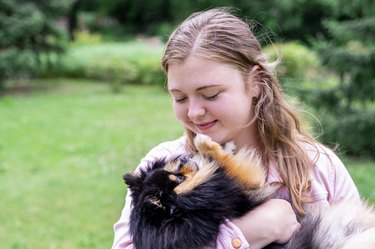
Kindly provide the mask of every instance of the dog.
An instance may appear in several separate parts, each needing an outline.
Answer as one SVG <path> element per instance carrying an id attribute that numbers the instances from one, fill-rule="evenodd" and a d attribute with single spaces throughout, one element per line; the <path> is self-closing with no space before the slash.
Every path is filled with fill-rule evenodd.
<path id="1" fill-rule="evenodd" d="M 200 249 L 209 246 L 214 247 L 220 224 L 227 219 L 240 217 L 246 213 L 270 199 L 276 197 L 277 187 L 265 183 L 266 175 L 260 159 L 256 152 L 243 149 L 233 154 L 233 146 L 225 149 L 205 135 L 198 134 L 193 141 L 199 153 L 192 156 L 180 155 L 168 160 L 164 158 L 151 163 L 145 168 L 137 172 L 127 173 L 123 177 L 131 192 L 133 208 L 130 215 L 130 230 L 135 248 L 144 249 Z M 264 248 L 271 249 L 325 249 L 329 248 L 340 249 L 352 249 L 357 248 L 366 249 L 375 248 L 375 213 L 372 207 L 364 205 L 358 206 L 339 204 L 318 212 L 309 212 L 301 222 L 301 228 L 294 233 L 290 241 L 285 245 L 271 244 Z"/>

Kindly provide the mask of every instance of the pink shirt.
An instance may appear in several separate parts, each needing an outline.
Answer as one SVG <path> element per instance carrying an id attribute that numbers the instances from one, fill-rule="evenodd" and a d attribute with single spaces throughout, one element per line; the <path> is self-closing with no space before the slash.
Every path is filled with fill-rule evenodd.
<path id="1" fill-rule="evenodd" d="M 320 155 L 317 159 L 317 150 L 311 146 L 306 146 L 306 151 L 311 159 L 316 161 L 315 166 L 312 172 L 312 197 L 317 201 L 314 205 L 328 205 L 343 200 L 348 200 L 352 202 L 361 202 L 358 191 L 351 177 L 340 159 L 330 150 L 322 146 L 318 147 Z M 125 201 L 125 206 L 122 211 L 120 219 L 114 226 L 114 240 L 112 249 L 135 249 L 129 230 L 129 218 L 131 210 L 131 198 L 128 191 Z M 249 244 L 239 228 L 228 220 L 220 226 L 220 232 L 217 238 L 216 249 L 234 249 L 232 248 L 246 249 L 250 248 Z M 180 139 L 162 143 L 152 149 L 141 161 L 137 168 L 144 167 L 150 162 L 162 157 L 170 157 L 177 154 L 182 154 L 186 153 L 185 146 L 185 137 L 181 137 Z M 267 182 L 281 182 L 281 178 L 276 170 L 271 164 L 267 180 Z"/>

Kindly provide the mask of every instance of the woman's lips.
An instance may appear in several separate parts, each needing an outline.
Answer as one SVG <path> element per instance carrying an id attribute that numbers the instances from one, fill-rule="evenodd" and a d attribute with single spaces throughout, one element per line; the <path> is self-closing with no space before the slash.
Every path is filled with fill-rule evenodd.
<path id="1" fill-rule="evenodd" d="M 201 131 L 207 130 L 208 129 L 215 125 L 216 121 L 216 120 L 214 121 L 204 123 L 196 124 L 195 124 L 197 128 Z"/>

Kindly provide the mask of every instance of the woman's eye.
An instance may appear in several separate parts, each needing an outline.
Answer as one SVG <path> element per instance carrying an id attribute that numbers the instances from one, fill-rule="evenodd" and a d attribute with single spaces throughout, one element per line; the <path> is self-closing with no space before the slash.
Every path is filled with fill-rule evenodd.
<path id="1" fill-rule="evenodd" d="M 188 98 L 184 97 L 180 97 L 182 98 L 174 98 L 174 101 L 177 103 L 182 103 Z"/>
<path id="2" fill-rule="evenodd" d="M 210 95 L 203 95 L 205 99 L 209 100 L 213 100 L 217 99 L 218 95 L 219 97 L 220 92 L 218 92 L 218 93 Z"/>

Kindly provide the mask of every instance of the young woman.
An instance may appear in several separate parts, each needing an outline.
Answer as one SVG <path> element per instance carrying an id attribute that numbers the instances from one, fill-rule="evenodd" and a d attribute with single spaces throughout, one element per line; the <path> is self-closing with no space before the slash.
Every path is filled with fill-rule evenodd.
<path id="1" fill-rule="evenodd" d="M 228 248 L 261 248 L 272 242 L 285 243 L 299 226 L 295 214 L 303 215 L 305 209 L 312 205 L 328 205 L 343 200 L 354 202 L 361 202 L 357 189 L 343 164 L 333 152 L 319 143 L 302 128 L 295 109 L 289 105 L 282 94 L 280 87 L 270 63 L 266 60 L 259 43 L 248 24 L 224 9 L 213 9 L 194 14 L 184 21 L 174 32 L 167 43 L 162 65 L 167 75 L 168 90 L 173 100 L 173 108 L 177 118 L 185 128 L 185 136 L 173 141 L 165 142 L 152 149 L 141 161 L 139 167 L 143 167 L 157 158 L 184 153 L 195 153 L 193 142 L 194 134 L 201 133 L 209 136 L 220 145 L 232 141 L 240 148 L 254 148 L 259 151 L 268 175 L 267 181 L 284 183 L 285 189 L 284 195 L 289 197 L 291 205 L 286 201 L 279 199 L 271 200 L 240 218 L 222 224 L 215 248 L 221 249 Z M 125 205 L 120 220 L 114 225 L 115 237 L 112 249 L 127 249 L 134 248 L 129 231 L 129 216 L 131 209 L 131 199 L 128 192 Z"/>

